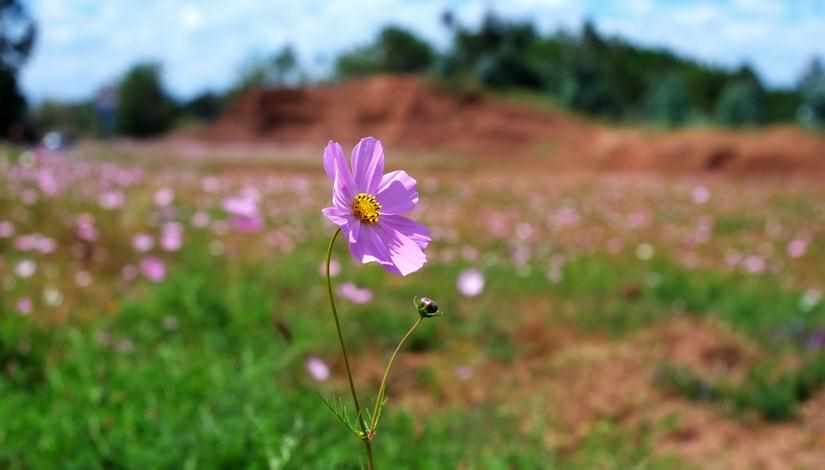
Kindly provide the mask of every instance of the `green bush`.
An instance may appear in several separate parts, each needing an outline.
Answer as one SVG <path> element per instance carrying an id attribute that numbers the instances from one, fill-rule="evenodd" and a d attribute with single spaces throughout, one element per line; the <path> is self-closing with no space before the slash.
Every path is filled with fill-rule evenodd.
<path id="1" fill-rule="evenodd" d="M 118 128 L 123 134 L 140 138 L 149 137 L 161 134 L 171 129 L 175 119 L 175 104 L 165 90 L 161 81 L 159 64 L 138 64 L 129 70 L 120 82 L 118 89 L 118 104 L 116 118 Z"/>
<path id="2" fill-rule="evenodd" d="M 677 126 L 685 124 L 690 116 L 691 108 L 690 96 L 688 95 L 687 84 L 680 76 L 671 76 L 655 82 L 646 98 L 646 116 L 657 122 L 670 126 Z"/>
<path id="3" fill-rule="evenodd" d="M 752 126 L 762 123 L 765 118 L 763 98 L 762 92 L 758 85 L 748 81 L 740 81 L 727 85 L 723 91 L 716 106 L 716 118 L 721 124 L 733 127 Z"/>
<path id="4" fill-rule="evenodd" d="M 394 26 L 388 26 L 381 31 L 374 44 L 359 48 L 339 56 L 335 64 L 336 75 L 343 78 L 347 78 L 378 73 L 413 73 L 425 71 L 431 67 L 434 62 L 435 54 L 431 46 L 426 42 L 407 30 Z"/>

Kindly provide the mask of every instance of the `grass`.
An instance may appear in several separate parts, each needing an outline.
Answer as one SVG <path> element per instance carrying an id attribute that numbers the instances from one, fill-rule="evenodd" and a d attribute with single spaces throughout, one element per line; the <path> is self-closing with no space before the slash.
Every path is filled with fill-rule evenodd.
<path id="1" fill-rule="evenodd" d="M 759 364 L 753 367 L 743 382 L 736 384 L 720 381 L 705 380 L 690 369 L 669 364 L 662 365 L 657 376 L 659 383 L 664 387 L 692 400 L 714 403 L 725 409 L 733 412 L 740 417 L 755 413 L 771 421 L 784 421 L 798 417 L 799 407 L 825 385 L 825 356 L 820 354 L 808 358 L 798 367 L 787 370 L 770 363 Z"/>
<path id="2" fill-rule="evenodd" d="M 355 265 L 342 243 L 335 251 L 342 273 L 334 280 L 370 288 L 375 298 L 364 305 L 338 300 L 364 402 L 376 391 L 384 360 L 417 315 L 410 299 L 424 295 L 436 299 L 446 316 L 424 323 L 407 345 L 389 385 L 390 405 L 376 441 L 377 468 L 464 469 L 676 469 L 721 455 L 681 453 L 678 444 L 664 448 L 667 420 L 638 425 L 609 402 L 597 413 L 564 413 L 578 408 L 577 398 L 557 393 L 582 375 L 564 368 L 632 360 L 637 335 L 659 330 L 678 317 L 692 317 L 733 331 L 758 352 L 759 360 L 734 383 L 677 362 L 662 361 L 657 376 L 604 385 L 615 389 L 640 383 L 651 397 L 658 385 L 693 404 L 721 408 L 723 419 L 754 415 L 774 419 L 802 419 L 799 409 L 822 388 L 825 365 L 810 341 L 825 325 L 825 306 L 818 298 L 823 247 L 819 234 L 811 231 L 825 216 L 811 201 L 822 199 L 820 189 L 756 187 L 744 191 L 740 182 L 703 182 L 713 197 L 703 206 L 690 201 L 691 180 L 668 181 L 591 177 L 571 180 L 559 174 L 549 186 L 545 177 L 482 167 L 459 180 L 451 169 L 472 166 L 456 155 L 449 163 L 408 157 L 419 180 L 423 208 L 416 216 L 433 228 L 435 238 L 425 270 L 402 280 L 373 266 Z M 136 184 L 120 185 L 116 169 L 125 165 L 104 148 L 90 159 L 75 154 L 80 170 L 54 174 L 85 175 L 54 196 L 39 189 L 38 164 L 28 155 L 0 160 L 0 218 L 14 222 L 15 235 L 0 239 L 0 469 L 79 468 L 359 468 L 360 448 L 322 404 L 321 396 L 346 399 L 348 394 L 320 270 L 329 232 L 317 212 L 328 200 L 328 189 L 317 161 L 296 153 L 238 163 L 226 155 L 171 168 L 166 154 L 144 155 L 145 149 L 129 150 L 129 160 L 147 174 Z M 253 190 L 260 195 L 265 229 L 253 234 L 236 233 L 221 206 L 222 198 Z M 125 276 L 147 254 L 137 253 L 130 242 L 136 233 L 150 233 L 157 243 L 151 254 L 164 260 L 170 275 L 160 283 Z M 483 271 L 487 288 L 477 297 L 463 297 L 456 289 L 456 278 L 468 267 Z M 172 253 L 158 248 L 160 227 L 171 219 L 184 225 L 183 250 Z M 724 261 L 729 251 L 764 257 L 766 270 L 756 274 Z M 17 239 L 30 233 L 50 237 L 58 249 L 49 253 L 19 249 Z M 308 357 L 319 357 L 333 369 L 331 381 L 314 382 L 304 366 Z M 94 243 L 79 241 L 75 227 L 80 214 L 91 214 L 100 237 Z M 806 256 L 791 260 L 784 253 L 787 242 L 801 236 L 811 241 Z M 124 195 L 123 208 L 102 208 L 98 198 L 114 187 Z M 152 195 L 163 186 L 175 188 L 175 203 L 157 208 Z M 704 244 L 687 241 L 698 224 L 712 228 Z M 15 273 L 21 261 L 35 260 L 38 269 L 30 278 Z M 32 299 L 33 312 L 22 314 L 16 304 L 22 298 Z M 209 225 L 198 227 L 193 221 L 195 214 L 208 214 Z M 641 243 L 655 248 L 655 255 L 639 257 Z M 218 189 L 204 190 L 207 175 L 219 182 Z M 79 272 L 94 280 L 88 287 L 77 284 Z M 654 360 L 633 370 L 654 371 Z"/>
<path id="3" fill-rule="evenodd" d="M 3 314 L 2 369 L 16 371 L 0 380 L 0 465 L 4 468 L 50 468 L 55 461 L 68 468 L 358 468 L 353 458 L 360 450 L 322 405 L 315 385 L 306 379 L 301 364 L 308 351 L 331 347 L 332 330 L 318 327 L 317 318 L 307 318 L 301 304 L 266 287 L 270 282 L 284 289 L 312 259 L 296 254 L 289 264 L 291 271 L 252 268 L 249 272 L 231 272 L 226 266 L 197 263 L 123 306 L 115 316 L 51 331 L 16 315 Z M 612 454 L 610 469 L 639 464 L 639 468 L 666 468 L 647 447 L 639 449 L 625 442 L 617 430 L 598 429 L 580 452 L 564 456 L 542 445 L 540 432 L 521 429 L 515 417 L 491 404 L 462 410 L 446 409 L 427 416 L 425 428 L 403 411 L 393 411 L 384 421 L 378 448 L 378 468 L 588 468 Z M 289 341 L 272 326 L 272 312 L 283 313 L 292 332 Z M 348 322 L 353 336 L 370 334 L 380 329 L 364 322 Z M 316 305 L 316 293 L 311 288 L 306 298 Z M 366 311 L 347 315 L 374 316 L 376 312 Z M 393 325 L 382 325 L 380 331 L 396 329 Z M 334 388 L 323 393 L 343 392 Z"/>

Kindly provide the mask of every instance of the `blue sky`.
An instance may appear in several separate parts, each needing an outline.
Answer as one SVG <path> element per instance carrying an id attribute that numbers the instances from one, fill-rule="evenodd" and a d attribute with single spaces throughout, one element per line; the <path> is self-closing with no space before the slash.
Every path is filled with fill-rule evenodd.
<path id="1" fill-rule="evenodd" d="M 474 25 L 491 8 L 505 16 L 519 19 L 532 18 L 542 30 L 577 30 L 584 18 L 592 18 L 601 32 L 620 35 L 638 43 L 665 47 L 712 63 L 733 66 L 749 61 L 771 85 L 791 85 L 814 54 L 825 58 L 825 0 L 726 0 L 706 1 L 650 0 L 509 0 L 505 2 L 458 0 L 290 0 L 27 0 L 39 22 L 40 34 L 38 46 L 22 75 L 23 89 L 34 99 L 54 98 L 73 99 L 88 97 L 102 84 L 110 82 L 136 61 L 152 59 L 164 64 L 164 79 L 175 95 L 187 97 L 207 88 L 224 88 L 236 78 L 241 64 L 255 54 L 266 54 L 286 43 L 293 43 L 305 65 L 320 75 L 337 53 L 370 40 L 383 24 L 392 23 L 409 27 L 441 47 L 448 45 L 448 35 L 439 22 L 440 14 L 449 7 L 463 24 Z"/>

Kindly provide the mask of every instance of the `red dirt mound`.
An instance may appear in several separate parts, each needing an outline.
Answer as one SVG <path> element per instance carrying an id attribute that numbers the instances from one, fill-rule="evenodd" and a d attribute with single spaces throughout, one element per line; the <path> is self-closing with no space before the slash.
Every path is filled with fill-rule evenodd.
<path id="1" fill-rule="evenodd" d="M 566 133 L 576 123 L 567 116 L 539 111 L 508 103 L 495 102 L 478 94 L 468 93 L 456 94 L 410 76 L 380 76 L 336 85 L 325 85 L 314 88 L 254 90 L 242 96 L 208 132 L 207 139 L 220 141 L 259 140 L 291 144 L 324 142 L 331 138 L 344 142 L 353 142 L 362 136 L 374 135 L 389 143 L 411 149 L 440 150 L 453 150 L 471 154 L 496 155 L 522 153 L 531 147 L 543 136 Z"/>
<path id="2" fill-rule="evenodd" d="M 353 143 L 362 136 L 374 135 L 395 146 L 413 150 L 450 151 L 472 156 L 505 158 L 553 156 L 549 159 L 532 159 L 571 169 L 626 170 L 773 172 L 825 169 L 825 139 L 792 127 L 780 127 L 748 132 L 736 132 L 704 129 L 673 132 L 605 127 L 560 111 L 539 109 L 476 93 L 454 92 L 418 78 L 409 76 L 378 76 L 344 83 L 299 89 L 258 89 L 241 96 L 230 108 L 202 137 L 213 142 L 249 142 L 320 145 L 331 138 L 346 143 Z"/>

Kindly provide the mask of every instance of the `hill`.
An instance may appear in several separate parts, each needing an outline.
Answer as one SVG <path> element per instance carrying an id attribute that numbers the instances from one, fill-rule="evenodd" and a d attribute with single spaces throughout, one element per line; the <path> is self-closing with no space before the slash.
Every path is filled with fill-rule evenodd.
<path id="1" fill-rule="evenodd" d="M 485 94 L 455 92 L 418 77 L 385 75 L 320 86 L 294 89 L 281 88 L 252 90 L 241 96 L 217 121 L 198 136 L 213 143 L 250 142 L 291 145 L 304 144 L 322 145 L 329 139 L 352 143 L 362 136 L 375 135 L 390 144 L 404 149 L 456 153 L 483 158 L 520 159 L 538 157 L 564 169 L 693 171 L 779 172 L 825 170 L 825 138 L 791 126 L 777 126 L 748 131 L 693 129 L 671 131 L 607 126 L 555 109 L 540 109 Z"/>

